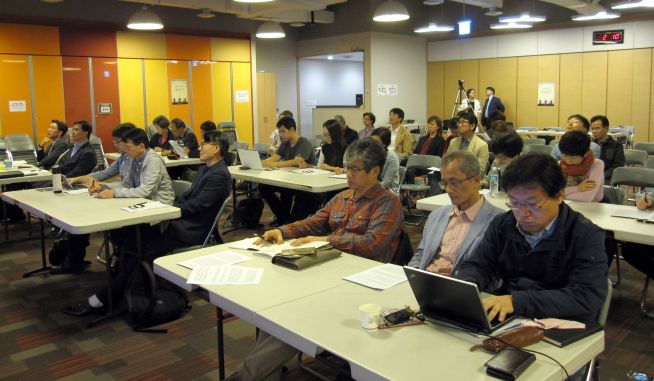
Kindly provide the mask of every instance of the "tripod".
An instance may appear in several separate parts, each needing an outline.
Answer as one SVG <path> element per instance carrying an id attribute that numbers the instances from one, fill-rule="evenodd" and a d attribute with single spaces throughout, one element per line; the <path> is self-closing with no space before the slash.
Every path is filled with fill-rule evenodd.
<path id="1" fill-rule="evenodd" d="M 464 81 L 465 80 L 458 80 L 458 87 L 451 115 L 451 119 L 452 118 L 457 114 L 461 104 L 464 98 L 467 99 L 467 93 L 463 85 Z"/>

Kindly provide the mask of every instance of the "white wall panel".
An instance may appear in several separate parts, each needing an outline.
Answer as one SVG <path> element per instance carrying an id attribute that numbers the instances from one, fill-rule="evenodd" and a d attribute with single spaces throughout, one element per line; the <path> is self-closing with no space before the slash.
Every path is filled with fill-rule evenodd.
<path id="1" fill-rule="evenodd" d="M 508 57 L 517 56 L 534 55 L 538 54 L 538 35 L 535 31 L 534 33 L 527 33 L 503 35 L 498 37 L 497 50 L 497 57 Z"/>

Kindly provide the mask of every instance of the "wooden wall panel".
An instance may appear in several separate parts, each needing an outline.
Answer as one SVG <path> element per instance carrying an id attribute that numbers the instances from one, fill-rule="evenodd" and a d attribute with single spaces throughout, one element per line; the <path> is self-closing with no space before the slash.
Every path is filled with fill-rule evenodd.
<path id="1" fill-rule="evenodd" d="M 443 62 L 435 62 L 433 63 L 428 63 L 427 70 L 427 110 L 428 116 L 435 115 L 439 116 L 442 119 L 446 119 L 449 115 L 446 116 L 444 112 L 444 95 L 442 90 L 444 87 L 444 66 Z"/>
<path id="2" fill-rule="evenodd" d="M 249 96 L 248 102 L 234 102 L 234 122 L 236 126 L 239 140 L 242 141 L 247 142 L 252 146 L 254 142 L 252 102 L 251 66 L 249 63 L 232 63 L 233 81 L 233 88 L 234 92 L 241 91 L 248 91 Z"/>
<path id="3" fill-rule="evenodd" d="M 212 118 L 209 118 L 217 124 L 221 121 L 229 121 L 233 120 L 231 104 L 232 100 L 231 87 L 231 71 L 229 62 L 216 62 L 211 64 L 212 74 Z M 199 121 L 197 122 L 201 123 L 204 121 Z"/>
<path id="4" fill-rule="evenodd" d="M 538 82 L 538 60 L 536 56 L 530 56 L 526 57 L 518 57 L 516 101 L 516 107 L 517 115 L 515 121 L 517 127 L 527 126 L 534 127 L 538 125 L 537 110 L 540 106 L 537 106 L 538 96 L 537 92 Z"/>
<path id="5" fill-rule="evenodd" d="M 65 119 L 65 110 L 62 71 L 62 59 L 58 56 L 32 56 L 34 83 L 34 100 L 36 117 L 37 137 L 37 142 L 39 142 L 46 136 L 48 127 L 52 119 L 57 119 L 61 120 Z"/>
<path id="6" fill-rule="evenodd" d="M 84 120 L 92 122 L 90 91 L 90 84 L 88 59 L 84 57 L 62 57 L 65 108 L 66 112 L 66 121 L 70 128 L 75 120 Z"/>
<path id="7" fill-rule="evenodd" d="M 152 120 L 159 115 L 168 115 L 170 108 L 169 94 L 171 82 L 167 81 L 168 75 L 168 61 L 164 60 L 152 60 L 144 59 L 145 71 L 145 89 L 147 101 L 146 109 L 148 110 L 146 115 L 147 125 L 151 124 Z"/>
<path id="8" fill-rule="evenodd" d="M 514 121 L 515 123 L 517 113 L 516 106 L 517 99 L 516 95 L 517 91 L 517 57 L 510 57 L 506 58 L 497 58 L 497 66 L 493 73 L 494 73 L 495 79 L 490 85 L 496 89 L 496 95 L 501 98 L 502 101 L 506 108 L 505 112 L 507 121 Z M 485 96 L 481 98 L 485 100 Z"/>
<path id="9" fill-rule="evenodd" d="M 620 124 L 632 125 L 632 107 L 624 107 L 629 105 L 633 105 L 632 99 L 633 85 L 633 50 L 617 50 L 608 52 L 607 75 L 606 114 L 610 121 L 620 121 Z M 598 113 L 591 113 L 586 116 L 590 118 Z"/>
<path id="10" fill-rule="evenodd" d="M 462 68 L 461 61 L 449 61 L 444 63 L 443 88 L 441 92 L 443 96 L 443 119 L 448 119 L 452 116 L 452 112 L 457 94 L 458 84 L 457 80 L 462 79 Z"/>
<path id="11" fill-rule="evenodd" d="M 19 24 L 6 24 L 0 23 L 0 53 L 9 54 L 19 54 L 60 55 L 59 27 Z"/>
<path id="12" fill-rule="evenodd" d="M 192 67 L 193 99 L 193 122 L 194 132 L 199 136 L 199 126 L 204 121 L 212 118 L 212 90 L 210 84 L 212 80 L 211 71 L 211 63 L 199 63 L 195 62 Z M 185 122 L 190 123 L 190 121 Z"/>
<path id="13" fill-rule="evenodd" d="M 537 57 L 538 73 L 538 82 L 551 82 L 555 84 L 555 93 L 554 106 L 543 106 L 537 107 L 537 126 L 542 128 L 558 126 L 558 121 L 560 101 L 559 92 L 560 94 L 560 84 L 559 80 L 560 72 L 560 55 L 545 55 Z"/>
<path id="14" fill-rule="evenodd" d="M 102 141 L 106 147 L 112 147 L 108 144 L 112 140 L 111 134 L 112 130 L 120 123 L 120 104 L 117 60 L 108 58 L 92 58 L 94 96 L 95 120 L 92 122 L 95 129 L 95 133 Z M 98 103 L 108 103 L 112 104 L 112 114 L 99 114 Z"/>
<path id="15" fill-rule="evenodd" d="M 119 90 L 120 122 L 128 122 L 132 123 L 138 127 L 143 128 L 145 119 L 143 103 L 144 104 L 142 65 L 142 60 L 138 59 L 131 59 L 121 58 L 117 60 L 118 82 Z"/>
<path id="16" fill-rule="evenodd" d="M 585 116 L 601 114 L 606 115 L 607 91 L 608 61 L 608 52 L 598 52 L 582 53 L 582 91 L 581 108 L 578 112 Z"/>
<path id="17" fill-rule="evenodd" d="M 24 133 L 32 135 L 32 123 L 31 104 L 29 82 L 29 70 L 28 57 L 21 55 L 0 55 L 0 73 L 2 73 L 2 86 L 0 86 L 0 122 L 1 126 L 0 133 L 4 135 Z M 26 112 L 10 112 L 8 102 L 13 100 L 26 101 Z"/>
<path id="18" fill-rule="evenodd" d="M 167 59 L 166 46 L 166 36 L 163 34 L 155 34 L 148 32 L 116 32 L 116 41 L 118 57 L 123 58 L 136 58 L 159 59 Z"/>
<path id="19" fill-rule="evenodd" d="M 559 126 L 565 126 L 569 115 L 580 113 L 582 106 L 582 53 L 575 53 L 573 54 L 564 54 L 560 55 L 560 86 L 559 97 L 560 101 L 559 114 Z"/>

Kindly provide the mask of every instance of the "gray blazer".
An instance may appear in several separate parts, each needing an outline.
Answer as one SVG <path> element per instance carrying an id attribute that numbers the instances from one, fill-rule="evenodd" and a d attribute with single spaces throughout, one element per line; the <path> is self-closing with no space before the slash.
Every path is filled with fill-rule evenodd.
<path id="1" fill-rule="evenodd" d="M 454 209 L 454 205 L 448 205 L 437 209 L 431 212 L 423 230 L 423 236 L 418 248 L 407 266 L 419 268 L 424 270 L 430 265 L 439 249 L 449 220 L 449 215 Z M 459 253 L 453 266 L 452 274 L 460 267 L 462 260 L 468 257 L 477 246 L 481 240 L 487 227 L 496 215 L 503 213 L 503 211 L 485 200 L 481 208 L 467 233 L 465 238 L 459 249 Z"/>
<path id="2" fill-rule="evenodd" d="M 121 181 L 108 184 L 109 187 L 114 190 L 114 198 L 145 198 L 161 202 L 172 206 L 175 196 L 172 186 L 171 180 L 167 172 L 164 161 L 159 154 L 155 153 L 152 149 L 148 149 L 142 165 L 139 177 L 140 184 L 131 184 L 131 177 L 128 173 L 128 182 Z"/>

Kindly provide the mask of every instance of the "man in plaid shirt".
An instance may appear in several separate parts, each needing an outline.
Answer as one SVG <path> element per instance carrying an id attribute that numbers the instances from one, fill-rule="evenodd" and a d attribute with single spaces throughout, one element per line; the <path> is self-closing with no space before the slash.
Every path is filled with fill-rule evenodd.
<path id="1" fill-rule="evenodd" d="M 386 263 L 392 260 L 399 243 L 403 225 L 403 216 L 399 199 L 396 195 L 382 188 L 377 180 L 385 162 L 386 153 L 382 145 L 369 137 L 352 143 L 346 153 L 347 163 L 346 170 L 349 189 L 338 194 L 313 216 L 306 219 L 265 232 L 262 239 L 282 244 L 284 239 L 297 238 L 292 244 L 298 245 L 316 241 L 326 241 L 339 250 Z M 227 380 L 278 380 L 281 376 L 282 366 L 297 354 L 297 350 L 263 331 L 260 330 L 256 346 L 246 358 L 240 370 Z"/>

